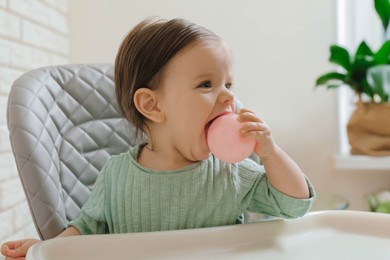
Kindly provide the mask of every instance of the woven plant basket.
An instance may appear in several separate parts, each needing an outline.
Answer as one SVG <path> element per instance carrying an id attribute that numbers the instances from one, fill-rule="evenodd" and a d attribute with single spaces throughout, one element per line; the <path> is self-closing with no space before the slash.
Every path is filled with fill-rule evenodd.
<path id="1" fill-rule="evenodd" d="M 351 154 L 377 156 L 390 156 L 390 103 L 380 103 L 358 102 L 348 122 L 347 127 L 348 138 L 351 148 Z"/>

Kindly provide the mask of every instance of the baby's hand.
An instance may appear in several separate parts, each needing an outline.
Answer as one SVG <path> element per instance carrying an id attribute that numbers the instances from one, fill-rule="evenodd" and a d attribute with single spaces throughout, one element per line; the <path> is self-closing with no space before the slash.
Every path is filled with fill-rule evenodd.
<path id="1" fill-rule="evenodd" d="M 29 248 L 33 245 L 42 241 L 35 239 L 23 239 L 25 240 L 12 241 L 2 244 L 1 249 L 1 253 L 5 256 L 6 256 L 5 260 L 20 259 L 25 259 L 25 257 Z"/>
<path id="2" fill-rule="evenodd" d="M 253 111 L 249 109 L 244 108 L 237 111 L 238 116 L 238 120 L 243 123 L 241 130 L 241 134 L 243 137 L 252 138 L 256 140 L 255 153 L 261 158 L 265 158 L 269 155 L 275 151 L 275 145 L 272 138 L 270 130 L 267 124 L 263 120 L 256 116 L 256 115 Z"/>

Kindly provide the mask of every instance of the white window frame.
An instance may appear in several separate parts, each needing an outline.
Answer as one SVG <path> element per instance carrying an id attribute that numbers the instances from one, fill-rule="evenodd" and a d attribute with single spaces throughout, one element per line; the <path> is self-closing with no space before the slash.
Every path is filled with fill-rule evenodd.
<path id="1" fill-rule="evenodd" d="M 374 8 L 374 0 L 337 0 L 337 44 L 347 48 L 352 56 L 363 39 L 375 51 L 379 48 L 385 37 L 383 33 L 381 24 Z M 347 122 L 354 108 L 356 97 L 352 91 L 347 87 L 342 87 L 337 90 L 338 106 L 338 129 L 339 145 L 337 153 L 334 156 L 336 168 L 343 169 L 361 169 L 390 170 L 390 157 L 382 157 L 354 156 L 350 155 L 350 149 L 346 129 Z"/>

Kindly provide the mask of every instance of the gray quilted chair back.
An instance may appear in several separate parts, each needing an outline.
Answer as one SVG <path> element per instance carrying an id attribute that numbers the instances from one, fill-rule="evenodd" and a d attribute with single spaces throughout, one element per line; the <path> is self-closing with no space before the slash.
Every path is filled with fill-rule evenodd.
<path id="1" fill-rule="evenodd" d="M 42 239 L 49 239 L 60 233 L 67 225 L 70 220 L 78 217 L 80 209 L 87 199 L 98 175 L 100 170 L 111 155 L 127 151 L 135 144 L 134 129 L 120 116 L 115 97 L 113 77 L 113 66 L 109 64 L 97 64 L 93 65 L 71 65 L 41 68 L 26 73 L 16 80 L 12 87 L 9 99 L 7 116 L 11 143 L 19 174 L 38 233 Z"/>

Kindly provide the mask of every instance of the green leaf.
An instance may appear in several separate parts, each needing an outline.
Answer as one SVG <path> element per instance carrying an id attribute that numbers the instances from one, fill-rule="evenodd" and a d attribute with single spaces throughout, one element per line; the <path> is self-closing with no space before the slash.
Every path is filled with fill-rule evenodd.
<path id="1" fill-rule="evenodd" d="M 336 64 L 341 66 L 342 67 L 347 71 L 349 71 L 351 66 L 351 62 L 349 52 L 344 48 L 340 46 L 336 45 L 332 45 L 330 48 L 330 56 L 329 61 Z"/>
<path id="2" fill-rule="evenodd" d="M 367 84 L 374 94 L 376 94 L 381 98 L 381 102 L 388 102 L 390 91 L 390 65 L 382 65 L 378 66 L 375 66 L 371 68 L 367 71 Z"/>
<path id="3" fill-rule="evenodd" d="M 317 87 L 321 85 L 328 85 L 328 89 L 331 84 L 333 85 L 345 84 L 346 84 L 348 78 L 346 74 L 335 72 L 330 72 L 322 75 L 316 80 L 316 85 Z M 336 84 L 335 83 L 336 80 Z M 338 83 L 340 84 L 337 84 Z"/>
<path id="4" fill-rule="evenodd" d="M 375 6 L 376 11 L 382 22 L 383 27 L 385 32 L 386 32 L 389 23 L 390 15 L 390 4 L 389 0 L 375 0 L 374 4 Z"/>
<path id="5" fill-rule="evenodd" d="M 374 60 L 376 64 L 387 64 L 389 63 L 390 47 L 390 40 L 387 40 L 381 47 L 374 55 Z"/>
<path id="6" fill-rule="evenodd" d="M 331 83 L 327 83 L 326 86 L 326 87 L 329 91 L 329 89 L 334 89 L 344 85 L 346 84 L 341 82 L 339 83 L 334 83 L 336 84 Z"/>
<path id="7" fill-rule="evenodd" d="M 366 43 L 365 41 L 362 41 L 358 47 L 356 53 L 355 52 L 355 57 L 358 56 L 366 56 L 373 57 L 374 55 L 374 54 L 370 48 Z"/>
<path id="8" fill-rule="evenodd" d="M 376 212 L 381 213 L 390 213 L 390 202 L 388 201 L 386 202 L 384 202 L 381 204 L 376 208 Z"/>

